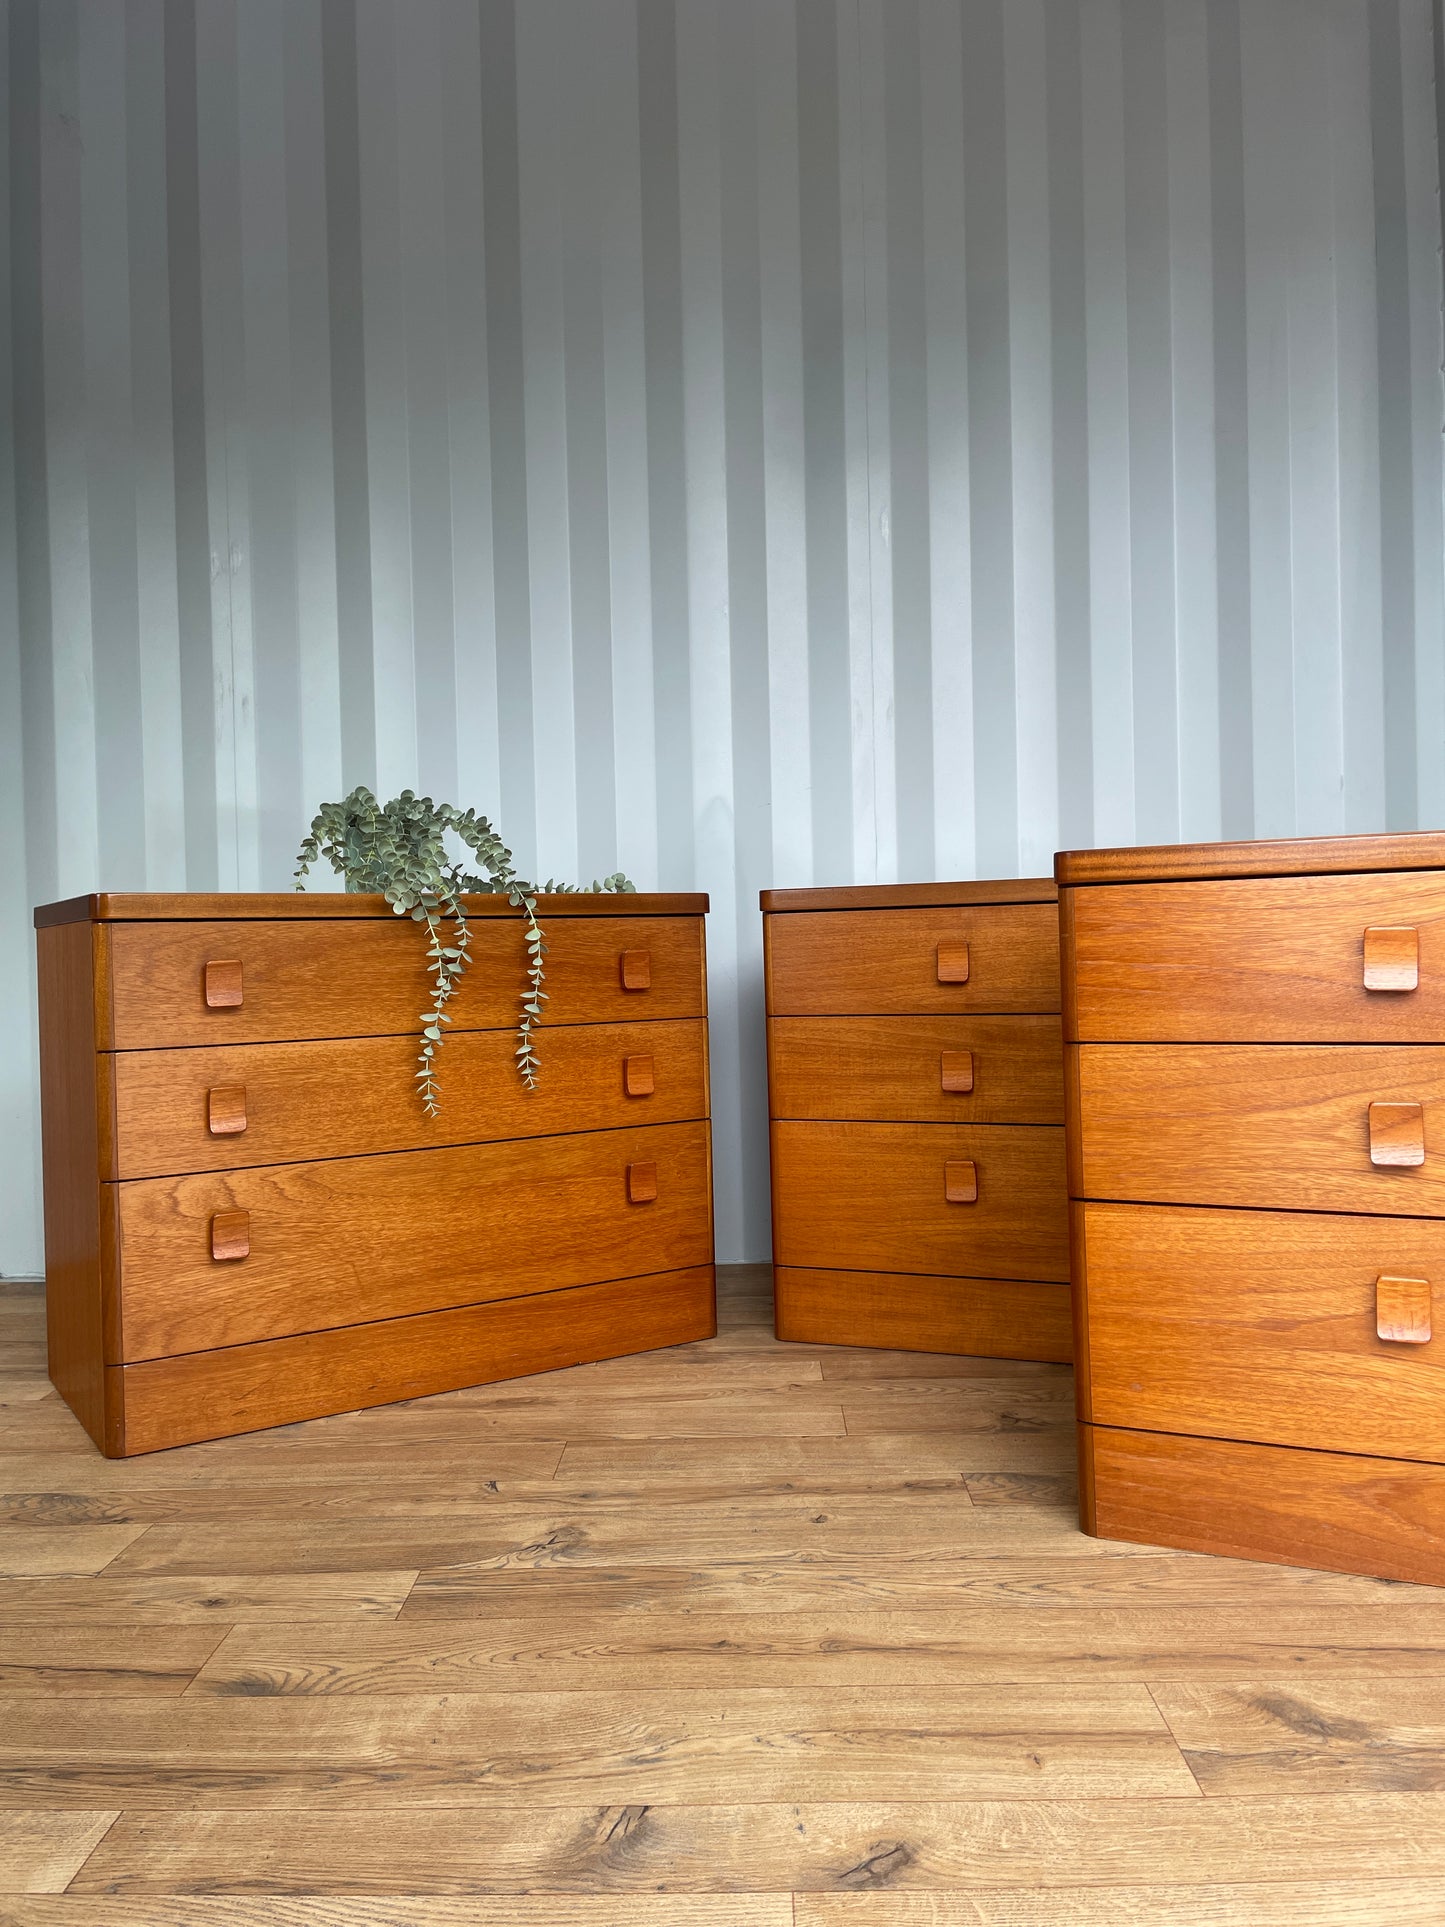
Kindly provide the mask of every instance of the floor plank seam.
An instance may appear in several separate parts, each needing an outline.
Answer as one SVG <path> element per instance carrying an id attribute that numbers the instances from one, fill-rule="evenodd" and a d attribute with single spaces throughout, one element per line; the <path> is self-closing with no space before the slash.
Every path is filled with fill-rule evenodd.
<path id="1" fill-rule="evenodd" d="M 114 1812 L 109 1823 L 61 1889 L 61 1893 L 70 1893 L 75 1887 L 75 1883 L 81 1879 L 90 1863 L 125 1817 L 125 1808 Z"/>

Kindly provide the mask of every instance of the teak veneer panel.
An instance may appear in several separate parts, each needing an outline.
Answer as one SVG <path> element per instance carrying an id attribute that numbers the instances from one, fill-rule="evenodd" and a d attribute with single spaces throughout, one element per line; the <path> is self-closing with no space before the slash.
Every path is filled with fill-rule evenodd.
<path id="1" fill-rule="evenodd" d="M 348 920 L 118 923 L 95 925 L 101 954 L 99 1048 L 119 1050 L 415 1033 L 431 992 L 423 931 L 409 918 Z M 622 932 L 606 917 L 577 915 L 549 924 L 545 1016 L 549 1024 L 618 1022 L 703 1016 L 706 1010 L 702 925 L 699 919 L 633 916 Z M 481 920 L 472 930 L 467 971 L 448 1009 L 452 1031 L 515 1028 L 526 983 L 526 951 L 520 914 Z M 216 958 L 241 961 L 244 999 L 239 1006 L 209 1008 L 202 990 L 205 963 Z M 652 962 L 650 988 L 630 991 L 622 983 L 621 958 L 631 947 L 648 949 Z"/>
<path id="2" fill-rule="evenodd" d="M 1052 1015 L 999 1017 L 772 1017 L 768 1022 L 770 1105 L 775 1118 L 1059 1125 L 1063 1123 L 1063 1076 L 1058 1017 Z M 972 1090 L 943 1090 L 940 1064 L 945 1052 L 971 1054 Z"/>
<path id="3" fill-rule="evenodd" d="M 113 1142 L 102 1144 L 100 1176 L 125 1179 L 614 1128 L 626 1125 L 706 1118 L 708 1111 L 706 1031 L 700 1018 L 623 1025 L 549 1026 L 538 1046 L 542 1064 L 536 1088 L 528 1090 L 515 1071 L 513 1031 L 461 1031 L 449 1036 L 439 1059 L 440 1114 L 429 1118 L 415 1096 L 416 1041 L 414 1035 L 106 1053 L 97 1059 L 114 1112 Z M 245 1090 L 245 1130 L 216 1136 L 208 1126 L 207 1093 L 217 1087 Z M 653 1060 L 653 1090 L 629 1094 L 623 1066 L 640 1052 Z"/>
<path id="4" fill-rule="evenodd" d="M 1445 1462 L 1445 1221 L 1095 1204 L 1080 1205 L 1087 1250 L 1087 1276 L 1075 1282 L 1087 1295 L 1089 1342 L 1087 1398 L 1095 1423 L 1387 1457 Z M 1421 1276 L 1433 1282 L 1436 1336 L 1424 1344 L 1396 1344 L 1376 1336 L 1376 1279 L 1382 1272 Z"/>
<path id="5" fill-rule="evenodd" d="M 51 1379 L 93 1439 L 100 1440 L 105 1428 L 102 1366 L 110 1336 L 105 1287 L 106 1247 L 113 1246 L 113 1225 L 95 1181 L 101 1124 L 96 1055 L 91 1044 L 93 1016 L 92 930 L 90 924 L 73 924 L 38 932 L 39 1056 L 42 1098 L 43 1203 L 47 1285 L 48 1364 Z"/>
<path id="6" fill-rule="evenodd" d="M 199 893 L 96 893 L 36 907 L 33 920 L 37 929 L 73 922 L 268 920 L 360 919 L 398 920 L 383 894 L 296 890 L 283 892 Z M 539 919 L 679 916 L 702 917 L 710 904 L 706 893 L 579 892 L 542 894 L 536 899 Z M 505 896 L 464 894 L 462 901 L 468 920 L 492 918 L 515 919 L 517 915 Z"/>
<path id="7" fill-rule="evenodd" d="M 1433 1586 L 1445 1585 L 1445 1466 L 1241 1442 L 1083 1425 L 1080 1449 L 1089 1463 L 1093 1505 L 1085 1527 L 1103 1537 L 1342 1572 L 1366 1573 Z"/>
<path id="8" fill-rule="evenodd" d="M 783 913 L 1020 903 L 1057 901 L 1057 886 L 1052 878 L 990 879 L 970 882 L 909 883 L 772 889 L 760 892 L 760 907 L 765 916 Z"/>
<path id="9" fill-rule="evenodd" d="M 1056 853 L 1054 869 L 1058 886 L 1113 885 L 1146 879 L 1170 882 L 1261 876 L 1315 876 L 1445 868 L 1445 833 L 1425 832 L 1111 848 Z"/>
<path id="10" fill-rule="evenodd" d="M 124 1450 L 130 1455 L 466 1387 L 710 1337 L 716 1329 L 711 1263 L 563 1290 L 405 1317 L 107 1368 L 114 1410 L 124 1415 Z"/>
<path id="11" fill-rule="evenodd" d="M 1064 1362 L 1072 1357 L 1071 1304 L 1068 1284 L 778 1266 L 775 1271 L 777 1336 L 781 1339 L 812 1344 L 874 1346 L 897 1350 Z"/>
<path id="12" fill-rule="evenodd" d="M 1067 1034 L 1076 1041 L 1435 1042 L 1445 1035 L 1445 873 L 1429 872 L 1172 883 L 1144 882 L 1065 892 L 1065 920 L 1072 925 L 1073 982 Z M 1419 936 L 1419 984 L 1407 992 L 1364 988 L 1364 932 L 1379 926 L 1415 928 Z"/>
<path id="13" fill-rule="evenodd" d="M 127 1362 L 593 1282 L 711 1262 L 709 1128 L 700 1122 L 292 1164 L 127 1183 L 120 1186 L 122 1351 L 111 1363 Z M 233 1263 L 211 1257 L 210 1226 L 215 1214 L 249 1213 L 249 1256 Z M 656 1164 L 658 1196 L 646 1205 L 628 1201 L 627 1167 L 640 1161 Z"/>
<path id="14" fill-rule="evenodd" d="M 1445 1214 L 1445 1046 L 1085 1045 L 1076 1047 L 1082 1124 L 1078 1139 L 1082 1195 L 1087 1198 L 1418 1216 Z M 1375 1102 L 1419 1102 L 1423 1108 L 1426 1158 L 1417 1166 L 1372 1164 L 1368 1107 Z"/>
<path id="15" fill-rule="evenodd" d="M 912 909 L 876 909 L 771 915 L 764 920 L 768 1012 L 775 1016 L 904 1013 L 1045 1013 L 1058 1011 L 1057 911 L 1051 903 Z M 939 981 L 939 946 L 968 945 L 969 969 L 966 981 Z"/>
<path id="16" fill-rule="evenodd" d="M 787 1209 L 775 1212 L 774 1263 L 814 1268 L 1064 1281 L 1069 1275 L 1063 1131 L 1049 1128 L 781 1121 L 772 1124 L 773 1195 L 787 1199 Z M 977 1202 L 952 1204 L 945 1199 L 945 1164 L 972 1160 L 977 1170 Z"/>

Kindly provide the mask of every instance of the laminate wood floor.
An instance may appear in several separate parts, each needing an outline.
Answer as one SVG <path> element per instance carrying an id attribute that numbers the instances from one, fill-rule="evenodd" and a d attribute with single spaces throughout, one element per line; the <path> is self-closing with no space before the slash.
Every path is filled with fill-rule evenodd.
<path id="1" fill-rule="evenodd" d="M 1060 1367 L 775 1343 L 765 1267 L 725 1270 L 717 1341 L 122 1462 L 102 1461 L 46 1384 L 40 1291 L 0 1286 L 0 1927 L 966 1927 L 1347 1927 L 1445 1922 L 1445 1592 L 1086 1539 L 1075 1528 L 1071 1375 Z"/>

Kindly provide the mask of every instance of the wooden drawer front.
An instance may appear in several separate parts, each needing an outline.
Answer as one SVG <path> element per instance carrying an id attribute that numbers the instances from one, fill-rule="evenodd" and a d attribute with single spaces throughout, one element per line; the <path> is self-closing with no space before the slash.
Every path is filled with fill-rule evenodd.
<path id="1" fill-rule="evenodd" d="M 782 1265 L 1018 1279 L 1065 1280 L 1069 1277 L 1063 1131 L 1053 1128 L 802 1122 L 781 1121 L 772 1126 L 775 1263 Z M 976 1175 L 976 1200 L 948 1202 L 950 1169 L 971 1165 Z"/>
<path id="2" fill-rule="evenodd" d="M 1432 1041 L 1445 1035 L 1445 873 L 1427 872 L 1106 886 L 1065 891 L 1065 924 L 1072 917 L 1074 972 L 1071 1036 L 1080 1041 Z M 1418 986 L 1413 990 L 1365 989 L 1365 930 L 1414 930 L 1418 937 Z"/>
<path id="3" fill-rule="evenodd" d="M 1445 1224 L 1428 1220 L 1090 1204 L 1083 1207 L 1089 1346 L 1088 1396 L 1095 1423 L 1401 1458 L 1445 1461 Z M 1391 1342 L 1377 1337 L 1377 1278 L 1420 1277 L 1432 1286 L 1434 1336 L 1426 1343 Z"/>
<path id="4" fill-rule="evenodd" d="M 583 1286 L 559 1295 L 530 1296 L 108 1368 L 106 1374 L 120 1423 L 107 1445 L 108 1456 L 125 1456 L 566 1367 L 573 1364 L 708 1338 L 716 1331 L 712 1267 L 703 1267 Z"/>
<path id="5" fill-rule="evenodd" d="M 701 1118 L 707 1115 L 706 1024 L 700 1018 L 644 1024 L 548 1027 L 538 1043 L 543 1068 L 536 1089 L 528 1091 L 516 1073 L 511 1030 L 463 1032 L 450 1036 L 440 1057 L 441 1114 L 429 1119 L 414 1094 L 415 1044 L 410 1037 L 380 1037 L 123 1053 L 100 1056 L 99 1064 L 114 1079 L 115 1157 L 101 1174 L 127 1179 L 201 1171 Z M 219 1090 L 242 1094 L 244 1130 L 213 1131 L 211 1095 Z"/>
<path id="6" fill-rule="evenodd" d="M 1081 1459 L 1087 1529 L 1103 1537 L 1307 1567 L 1366 1574 L 1436 1586 L 1445 1584 L 1445 1466 L 1271 1446 L 1082 1426 Z"/>
<path id="7" fill-rule="evenodd" d="M 1060 1006 L 1057 909 L 1051 904 L 785 914 L 766 917 L 769 1012 L 781 1015 L 982 1012 L 1057 1012 Z"/>
<path id="8" fill-rule="evenodd" d="M 408 919 L 345 921 L 155 923 L 100 926 L 101 942 L 109 951 L 111 1034 L 100 1046 L 121 1049 L 412 1033 L 430 994 L 424 931 Z M 705 1013 L 702 925 L 698 918 L 549 917 L 546 1015 L 552 1023 L 617 1022 L 701 1016 Z M 488 917 L 471 923 L 471 963 L 452 1005 L 453 1029 L 511 1028 L 526 979 L 521 919 Z M 241 964 L 241 1003 L 210 1007 L 205 1000 L 206 964 L 219 961 Z M 630 990 L 622 982 L 625 955 L 647 952 L 649 986 Z"/>
<path id="9" fill-rule="evenodd" d="M 780 1267 L 775 1270 L 777 1336 L 785 1341 L 1068 1363 L 1072 1356 L 1070 1289 L 1067 1284 Z"/>
<path id="10" fill-rule="evenodd" d="M 1057 1125 L 1063 1122 L 1062 1046 L 1059 1018 L 1051 1016 L 955 1017 L 775 1018 L 769 1020 L 769 1072 L 771 1113 L 782 1118 L 962 1122 Z"/>
<path id="11" fill-rule="evenodd" d="M 174 1354 L 711 1262 L 709 1128 L 693 1123 L 297 1164 L 118 1185 L 123 1361 Z M 242 1212 L 249 1218 L 249 1255 L 236 1262 L 212 1257 L 212 1219 Z M 646 1204 L 628 1201 L 628 1168 L 655 1166 L 657 1196 Z"/>
<path id="12" fill-rule="evenodd" d="M 1273 1207 L 1426 1216 L 1445 1215 L 1445 1047 L 1199 1046 L 1078 1045 L 1082 1196 L 1094 1199 Z M 1419 1103 L 1423 1124 L 1424 1162 L 1412 1166 L 1371 1163 L 1370 1106 L 1381 1103 Z"/>

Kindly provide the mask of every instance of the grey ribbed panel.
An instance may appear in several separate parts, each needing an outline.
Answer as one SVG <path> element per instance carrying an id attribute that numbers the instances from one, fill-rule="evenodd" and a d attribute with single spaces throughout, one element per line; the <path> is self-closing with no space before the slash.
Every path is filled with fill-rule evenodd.
<path id="1" fill-rule="evenodd" d="M 757 889 L 776 884 L 1037 871 L 1056 845 L 1445 823 L 1438 73 L 1445 31 L 1430 0 L 2 0 L 6 277 L 0 288 L 0 715 L 0 969 L 23 981 L 32 944 L 20 905 L 91 888 L 281 886 L 315 803 L 360 780 L 450 793 L 495 815 L 525 865 L 709 889 L 720 1249 L 725 1259 L 764 1254 L 767 1206 Z M 0 1126 L 24 1140 L 0 1165 L 0 1271 L 39 1269 L 32 1013 L 11 998 L 0 1015 Z"/>

